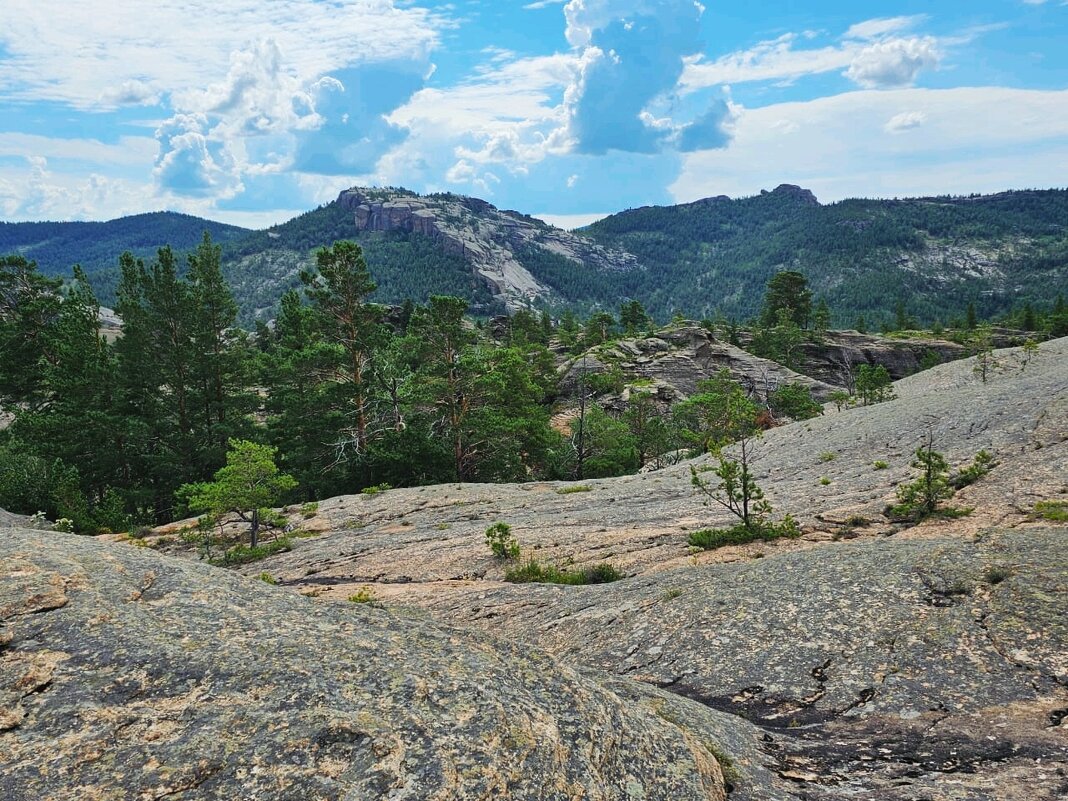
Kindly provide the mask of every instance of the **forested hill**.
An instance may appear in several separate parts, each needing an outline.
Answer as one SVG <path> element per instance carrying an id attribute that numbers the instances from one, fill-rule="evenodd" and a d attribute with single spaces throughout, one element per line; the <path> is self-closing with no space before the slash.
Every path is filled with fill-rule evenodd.
<path id="1" fill-rule="evenodd" d="M 736 200 L 720 196 L 678 206 L 638 208 L 613 215 L 584 229 L 584 233 L 605 244 L 626 249 L 648 265 L 648 286 L 633 286 L 633 293 L 662 315 L 665 306 L 678 305 L 697 315 L 717 311 L 744 318 L 758 311 L 763 284 L 779 269 L 803 271 L 817 296 L 825 298 L 841 323 L 850 323 L 857 313 L 879 322 L 901 300 L 907 302 L 908 312 L 926 322 L 958 315 L 973 301 L 984 316 L 999 313 L 1027 301 L 1045 305 L 1068 286 L 1068 190 L 1018 191 L 986 196 L 921 198 L 897 200 L 849 200 L 822 206 L 809 191 L 786 184 L 771 192 Z"/>
<path id="2" fill-rule="evenodd" d="M 768 279 L 781 269 L 804 272 L 815 295 L 829 304 L 835 325 L 852 325 L 860 314 L 874 327 L 890 319 L 902 301 L 910 318 L 925 324 L 958 318 L 972 302 L 982 317 L 993 317 L 1029 302 L 1039 309 L 1050 306 L 1059 292 L 1068 292 L 1068 190 L 1019 191 L 987 196 L 845 201 L 822 206 L 808 190 L 786 185 L 757 196 L 733 200 L 722 196 L 682 205 L 633 209 L 609 217 L 573 235 L 516 212 L 499 210 L 482 200 L 449 194 L 421 196 L 401 189 L 348 189 L 335 201 L 270 229 L 255 232 L 171 212 L 139 215 L 103 223 L 0 223 L 0 255 L 16 252 L 36 260 L 44 273 L 68 275 L 71 264 L 84 265 L 103 304 L 113 304 L 118 254 L 127 249 L 148 260 L 159 246 L 168 243 L 180 253 L 192 249 L 206 229 L 223 247 L 224 270 L 240 306 L 242 323 L 273 316 L 283 291 L 299 286 L 299 269 L 314 264 L 314 250 L 343 238 L 360 242 L 378 289 L 372 299 L 382 303 L 423 302 L 436 293 L 466 297 L 475 313 L 490 314 L 521 305 L 588 312 L 599 307 L 614 311 L 624 299 L 637 299 L 661 322 L 678 312 L 694 318 L 722 316 L 745 319 L 757 312 Z"/>
<path id="3" fill-rule="evenodd" d="M 250 234 L 250 230 L 175 212 L 155 212 L 124 217 L 105 222 L 42 222 L 0 223 L 0 255 L 17 253 L 35 261 L 44 275 L 69 276 L 72 265 L 79 264 L 91 273 L 116 268 L 119 254 L 127 250 L 142 258 L 152 258 L 161 245 L 168 244 L 177 251 L 191 251 L 199 243 L 205 231 L 210 233 L 214 241 L 224 243 Z"/>

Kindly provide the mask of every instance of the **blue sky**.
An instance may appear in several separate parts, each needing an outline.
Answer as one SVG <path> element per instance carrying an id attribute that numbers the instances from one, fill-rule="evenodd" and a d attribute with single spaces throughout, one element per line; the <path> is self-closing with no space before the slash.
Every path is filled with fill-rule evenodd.
<path id="1" fill-rule="evenodd" d="M 1068 0 L 811 0 L 807 3 L 668 0 L 200 0 L 4 0 L 0 5 L 0 220 L 103 219 L 150 210 L 171 209 L 261 228 L 331 199 L 352 185 L 385 185 L 470 194 L 571 227 L 628 207 L 689 201 L 711 195 L 747 196 L 785 182 L 810 187 L 821 200 L 1068 186 Z"/>

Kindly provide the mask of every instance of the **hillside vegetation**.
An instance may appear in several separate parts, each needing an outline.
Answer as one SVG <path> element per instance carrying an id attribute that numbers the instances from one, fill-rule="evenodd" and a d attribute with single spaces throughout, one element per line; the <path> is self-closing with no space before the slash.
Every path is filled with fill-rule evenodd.
<path id="1" fill-rule="evenodd" d="M 760 293 L 771 275 L 786 269 L 804 272 L 816 296 L 834 309 L 834 325 L 853 327 L 862 316 L 870 327 L 884 326 L 900 303 L 921 324 L 945 323 L 962 316 L 970 303 L 986 318 L 1031 305 L 1042 309 L 1068 288 L 1064 273 L 1068 258 L 1068 190 L 1010 192 L 989 196 L 847 201 L 821 206 L 809 191 L 785 185 L 750 198 L 715 197 L 683 205 L 633 209 L 605 218 L 573 236 L 517 212 L 499 210 L 484 201 L 453 195 L 420 195 L 402 190 L 349 190 L 333 202 L 266 230 L 253 232 L 184 215 L 165 213 L 139 215 L 103 223 L 0 223 L 0 254 L 17 253 L 35 261 L 46 275 L 65 275 L 74 263 L 83 265 L 102 304 L 114 305 L 119 273 L 117 255 L 125 250 L 150 261 L 157 247 L 168 244 L 184 259 L 206 230 L 223 248 L 223 270 L 234 289 L 242 324 L 274 317 L 282 294 L 298 285 L 298 271 L 313 264 L 315 250 L 343 239 L 358 241 L 378 287 L 372 299 L 381 303 L 426 302 L 433 293 L 465 297 L 475 313 L 484 316 L 523 306 L 586 313 L 636 298 L 661 323 L 679 311 L 694 318 L 719 316 L 744 320 L 759 311 Z M 384 202 L 390 212 L 410 206 L 407 213 L 361 219 L 353 204 L 369 199 Z"/>
<path id="2" fill-rule="evenodd" d="M 677 206 L 639 208 L 614 215 L 589 226 L 584 232 L 599 241 L 634 252 L 650 270 L 622 278 L 619 288 L 640 299 L 656 315 L 684 306 L 690 314 L 748 317 L 758 311 L 759 289 L 778 269 L 804 272 L 815 292 L 837 311 L 836 323 L 850 323 L 861 313 L 878 325 L 900 300 L 907 302 L 909 312 L 926 322 L 959 316 L 970 301 L 986 316 L 1004 312 L 1023 302 L 1041 303 L 1052 299 L 1066 285 L 1065 268 L 1068 263 L 1068 190 L 1011 192 L 990 196 L 896 200 L 849 200 L 821 206 L 808 191 L 783 185 L 772 192 L 737 200 L 720 197 Z"/>

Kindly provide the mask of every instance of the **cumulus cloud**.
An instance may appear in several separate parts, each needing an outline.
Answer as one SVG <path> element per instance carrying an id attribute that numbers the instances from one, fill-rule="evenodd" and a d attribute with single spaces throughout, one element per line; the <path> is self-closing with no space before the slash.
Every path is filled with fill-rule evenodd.
<path id="1" fill-rule="evenodd" d="M 403 129 L 385 118 L 423 84 L 424 72 L 415 64 L 366 64 L 318 77 L 304 78 L 291 66 L 278 43 L 266 38 L 232 54 L 226 76 L 202 88 L 172 95 L 175 114 L 157 130 L 159 149 L 154 176 L 160 190 L 190 197 L 232 198 L 266 176 L 292 171 L 334 176 L 363 175 L 373 170 L 379 158 L 406 135 Z"/>
<path id="2" fill-rule="evenodd" d="M 898 133 L 917 128 L 923 125 L 927 118 L 925 113 L 918 111 L 911 111 L 909 112 L 903 112 L 895 115 L 888 121 L 884 127 L 887 132 L 894 133 Z"/>
<path id="3" fill-rule="evenodd" d="M 479 168 L 465 160 L 461 159 L 446 172 L 445 179 L 448 183 L 456 185 L 469 185 L 488 195 L 492 195 L 493 186 L 500 183 L 500 179 L 493 173 Z"/>
<path id="4" fill-rule="evenodd" d="M 177 114 L 161 126 L 156 133 L 161 149 L 152 175 L 160 188 L 177 194 L 198 197 L 231 198 L 243 189 L 239 166 L 228 142 L 211 136 L 207 117 L 202 114 Z"/>
<path id="5" fill-rule="evenodd" d="M 49 160 L 42 156 L 32 156 L 25 159 L 23 165 L 0 168 L 0 215 L 9 220 L 98 219 L 103 213 L 114 217 L 132 213 L 145 211 L 145 187 L 126 180 L 110 178 L 94 173 L 87 176 L 53 172 Z"/>
<path id="6" fill-rule="evenodd" d="M 906 39 L 900 39 L 878 42 L 862 49 L 854 58 L 844 75 L 863 88 L 895 88 L 913 85 L 921 70 L 938 67 L 940 57 L 937 41 L 931 37 L 913 37 Z"/>
<path id="7" fill-rule="evenodd" d="M 612 150 L 642 153 L 655 153 L 678 142 L 691 148 L 724 146 L 730 140 L 725 123 L 730 117 L 725 103 L 716 103 L 696 120 L 686 124 L 650 112 L 654 106 L 670 106 L 669 97 L 675 92 L 689 57 L 700 50 L 700 23 L 704 7 L 690 0 L 571 0 L 565 8 L 567 39 L 580 53 L 576 77 L 566 90 L 564 103 L 568 120 L 566 132 L 573 152 L 598 156 Z"/>

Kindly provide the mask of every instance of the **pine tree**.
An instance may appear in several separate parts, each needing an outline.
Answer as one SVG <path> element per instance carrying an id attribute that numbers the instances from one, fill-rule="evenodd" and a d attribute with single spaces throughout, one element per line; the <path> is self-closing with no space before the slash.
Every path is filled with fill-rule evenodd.
<path id="1" fill-rule="evenodd" d="M 300 276 L 326 338 L 339 351 L 333 380 L 345 388 L 352 421 L 346 428 L 345 436 L 336 443 L 340 458 L 344 458 L 350 448 L 358 458 L 367 452 L 372 405 L 374 351 L 383 334 L 380 308 L 367 302 L 375 287 L 359 244 L 343 240 L 316 252 L 317 271 L 302 271 Z"/>
<path id="2" fill-rule="evenodd" d="M 47 331 L 54 323 L 59 312 L 59 280 L 46 278 L 38 272 L 36 263 L 17 255 L 0 257 L 0 401 L 10 404 L 34 405 L 39 399 L 38 395 L 42 378 L 42 366 L 54 358 L 47 348 Z"/>

